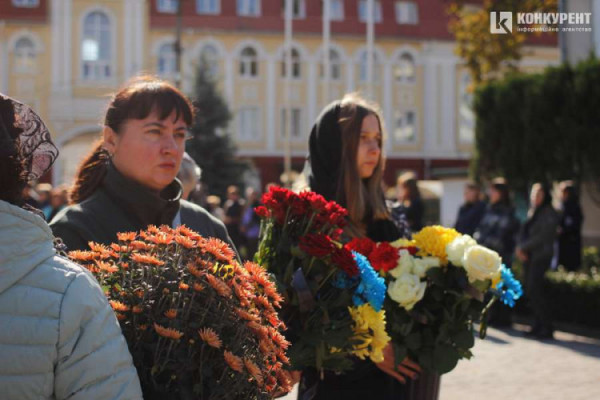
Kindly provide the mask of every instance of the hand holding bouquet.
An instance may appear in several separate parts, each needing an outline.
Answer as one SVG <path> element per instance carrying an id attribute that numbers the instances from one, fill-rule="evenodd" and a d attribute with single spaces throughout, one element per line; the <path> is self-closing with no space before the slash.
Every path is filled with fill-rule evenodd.
<path id="1" fill-rule="evenodd" d="M 388 319 L 388 330 L 392 339 L 396 361 L 408 357 L 417 361 L 422 368 L 441 374 L 451 371 L 461 358 L 469 358 L 473 355 L 470 350 L 474 346 L 473 323 L 481 320 L 480 336 L 485 337 L 485 321 L 487 310 L 498 298 L 511 307 L 522 294 L 520 283 L 514 279 L 510 270 L 504 267 L 498 254 L 478 244 L 470 237 L 439 225 L 425 228 L 413 236 L 413 240 L 399 240 L 393 243 L 374 243 L 366 239 L 351 241 L 348 246 L 364 253 L 388 284 L 385 308 Z M 486 292 L 493 296 L 488 304 L 483 303 Z"/>

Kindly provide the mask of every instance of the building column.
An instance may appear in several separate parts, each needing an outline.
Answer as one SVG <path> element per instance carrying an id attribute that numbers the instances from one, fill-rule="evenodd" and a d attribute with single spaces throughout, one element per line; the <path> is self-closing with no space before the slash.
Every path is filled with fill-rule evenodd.
<path id="1" fill-rule="evenodd" d="M 308 62 L 308 84 L 306 100 L 307 108 L 307 120 L 308 124 L 307 128 L 311 127 L 317 116 L 317 105 L 320 104 L 317 97 L 317 82 L 319 79 L 317 76 L 317 61 L 311 58 Z"/>
<path id="2" fill-rule="evenodd" d="M 123 4 L 123 20 L 122 24 L 123 28 L 123 42 L 124 46 L 123 63 L 123 80 L 127 80 L 132 76 L 133 72 L 132 63 L 133 65 L 133 38 L 135 26 L 135 18 L 133 12 L 133 7 L 132 0 L 125 0 Z"/>
<path id="3" fill-rule="evenodd" d="M 9 65 L 8 38 L 5 37 L 6 34 L 5 29 L 5 21 L 1 21 L 0 24 L 0 93 L 8 93 L 8 73 Z"/>
<path id="4" fill-rule="evenodd" d="M 62 45 L 62 29 L 64 24 L 63 17 L 63 0 L 51 0 L 50 7 L 51 39 L 51 75 L 52 91 L 56 92 L 56 91 L 60 90 L 63 85 L 62 76 L 62 62 L 64 58 L 63 55 L 64 49 Z"/>
<path id="5" fill-rule="evenodd" d="M 385 124 L 388 128 L 388 133 L 390 133 L 393 128 L 394 130 L 393 117 L 394 105 L 392 99 L 393 80 L 392 79 L 392 61 L 388 61 L 383 64 L 384 69 L 383 84 L 383 103 L 382 107 L 383 117 Z M 386 148 L 391 150 L 392 146 L 392 135 L 388 134 L 386 140 Z"/>
<path id="6" fill-rule="evenodd" d="M 63 51 L 62 58 L 58 61 L 62 70 L 62 83 L 63 89 L 66 94 L 71 94 L 72 80 L 72 63 L 73 51 L 72 44 L 73 46 L 72 23 L 72 0 L 64 0 L 64 6 L 62 10 L 63 19 L 62 20 L 62 41 Z M 74 45 L 78 46 L 80 44 L 77 43 Z"/>
<path id="7" fill-rule="evenodd" d="M 276 59 L 272 56 L 268 56 L 266 63 L 267 88 L 266 109 L 266 130 L 265 130 L 267 137 L 267 150 L 271 152 L 275 151 L 276 147 L 275 143 L 276 133 L 275 125 L 276 111 L 275 98 L 276 100 Z"/>

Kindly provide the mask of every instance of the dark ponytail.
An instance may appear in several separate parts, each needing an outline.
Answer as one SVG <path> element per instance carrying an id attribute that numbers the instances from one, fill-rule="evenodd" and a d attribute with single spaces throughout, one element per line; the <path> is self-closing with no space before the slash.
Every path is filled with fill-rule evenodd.
<path id="1" fill-rule="evenodd" d="M 188 127 L 192 124 L 194 116 L 194 110 L 190 101 L 176 88 L 168 82 L 149 76 L 142 76 L 133 79 L 114 95 L 110 102 L 105 116 L 104 125 L 119 134 L 124 123 L 130 119 L 145 119 L 153 112 L 157 112 L 159 119 L 163 120 L 170 116 L 172 112 L 176 112 L 176 119 L 182 118 Z M 103 147 L 103 140 L 99 140 L 81 164 L 78 170 L 75 183 L 71 188 L 69 197 L 71 204 L 80 203 L 92 195 L 98 189 L 106 175 L 109 161 L 109 154 Z"/>
<path id="2" fill-rule="evenodd" d="M 75 204 L 80 203 L 92 195 L 101 184 L 106 174 L 109 160 L 108 152 L 103 147 L 103 141 L 99 140 L 94 145 L 93 149 L 82 162 L 78 169 L 75 182 L 71 188 L 69 194 L 69 204 Z"/>

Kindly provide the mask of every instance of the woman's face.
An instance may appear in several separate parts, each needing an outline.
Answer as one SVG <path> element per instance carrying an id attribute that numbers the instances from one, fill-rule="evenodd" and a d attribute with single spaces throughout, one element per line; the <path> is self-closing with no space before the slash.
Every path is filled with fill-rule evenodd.
<path id="1" fill-rule="evenodd" d="M 489 191 L 489 193 L 490 203 L 494 204 L 498 203 L 501 199 L 501 192 L 497 190 L 493 187 L 491 187 Z"/>
<path id="2" fill-rule="evenodd" d="M 371 177 L 380 160 L 381 149 L 380 145 L 382 138 L 378 120 L 376 116 L 372 114 L 368 114 L 363 120 L 361 128 L 357 159 L 357 166 L 359 174 L 362 179 Z"/>
<path id="3" fill-rule="evenodd" d="M 537 207 L 541 206 L 544 200 L 544 194 L 540 187 L 538 186 L 533 186 L 530 199 L 531 203 L 536 207 Z"/>
<path id="4" fill-rule="evenodd" d="M 175 111 L 164 120 L 160 120 L 155 110 L 146 119 L 129 119 L 123 125 L 119 134 L 115 133 L 112 129 L 106 127 L 104 131 L 104 146 L 112 156 L 112 160 L 116 168 L 125 176 L 151 189 L 160 191 L 166 187 L 173 181 L 179 170 L 185 148 L 187 125 L 182 118 L 176 119 Z"/>

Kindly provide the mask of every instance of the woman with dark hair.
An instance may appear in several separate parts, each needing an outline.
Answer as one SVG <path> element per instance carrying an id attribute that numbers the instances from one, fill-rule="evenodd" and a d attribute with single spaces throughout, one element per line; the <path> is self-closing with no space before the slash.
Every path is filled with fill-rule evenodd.
<path id="1" fill-rule="evenodd" d="M 509 188 L 506 182 L 503 178 L 497 178 L 492 181 L 489 190 L 489 203 L 481 220 L 473 236 L 479 244 L 498 252 L 507 268 L 511 268 L 516 245 L 516 241 L 519 230 L 519 222 L 515 215 L 515 211 L 512 205 L 510 195 Z M 507 307 L 501 304 L 495 304 L 490 313 L 490 325 L 497 327 L 510 327 L 512 323 L 511 310 Z"/>
<path id="2" fill-rule="evenodd" d="M 103 136 L 80 166 L 75 183 L 71 190 L 71 205 L 59 213 L 51 223 L 54 234 L 62 239 L 70 250 L 87 248 L 89 240 L 105 244 L 116 241 L 117 232 L 137 231 L 145 229 L 150 224 L 176 226 L 184 224 L 204 236 L 217 237 L 231 245 L 231 241 L 223 224 L 201 207 L 182 199 L 182 185 L 176 178 L 183 157 L 188 128 L 193 122 L 193 106 L 181 92 L 167 82 L 149 77 L 140 77 L 130 82 L 112 98 L 105 116 Z"/>
<path id="3" fill-rule="evenodd" d="M 407 172 L 398 177 L 397 181 L 398 201 L 391 211 L 395 219 L 402 215 L 405 219 L 412 233 L 415 233 L 419 231 L 423 228 L 424 206 L 418 186 L 418 181 L 416 175 L 411 172 Z"/>
<path id="4" fill-rule="evenodd" d="M 323 110 L 311 132 L 309 142 L 309 156 L 304 170 L 310 189 L 322 195 L 327 199 L 336 201 L 348 210 L 348 224 L 344 233 L 345 238 L 366 237 L 376 241 L 394 241 L 401 236 L 386 207 L 382 186 L 384 163 L 382 147 L 384 133 L 378 108 L 356 95 L 346 95 L 342 100 L 332 103 Z M 397 379 L 404 380 L 394 366 L 393 352 L 387 351 L 384 363 L 376 365 L 369 361 L 356 360 L 353 371 L 340 375 L 327 372 L 322 380 L 316 370 L 304 370 L 298 399 L 329 399 L 338 398 L 363 400 L 367 398 L 386 399 L 398 399 L 403 397 L 404 387 Z"/>
<path id="5" fill-rule="evenodd" d="M 552 198 L 549 186 L 539 183 L 532 185 L 530 200 L 530 207 L 527 220 L 522 230 L 516 256 L 524 263 L 524 286 L 534 318 L 534 324 L 529 334 L 542 339 L 551 339 L 553 335 L 552 319 L 546 304 L 543 291 L 543 281 L 546 272 L 550 267 L 554 253 L 554 244 L 557 234 L 559 217 L 552 205 Z"/>
<path id="6" fill-rule="evenodd" d="M 519 222 L 515 215 L 515 211 L 511 202 L 509 188 L 507 184 L 503 178 L 498 178 L 492 181 L 489 190 L 489 204 L 474 234 L 474 237 L 478 243 L 499 253 L 502 258 L 503 263 L 509 268 L 511 268 L 513 255 L 516 244 L 516 239 L 519 229 Z"/>
<path id="7" fill-rule="evenodd" d="M 56 254 L 51 232 L 41 212 L 25 205 L 22 193 L 28 181 L 39 179 L 52 165 L 58 153 L 43 122 L 29 107 L 0 94 L 0 327 L 0 392 L 3 399 L 142 399 L 138 377 L 115 315 L 98 283 L 87 270 Z"/>
<path id="8" fill-rule="evenodd" d="M 559 248 L 558 252 L 559 258 L 558 262 L 568 270 L 573 271 L 577 270 L 581 265 L 582 254 L 581 231 L 584 218 L 580 204 L 576 187 L 572 181 L 561 182 L 562 210 L 559 228 Z"/>

